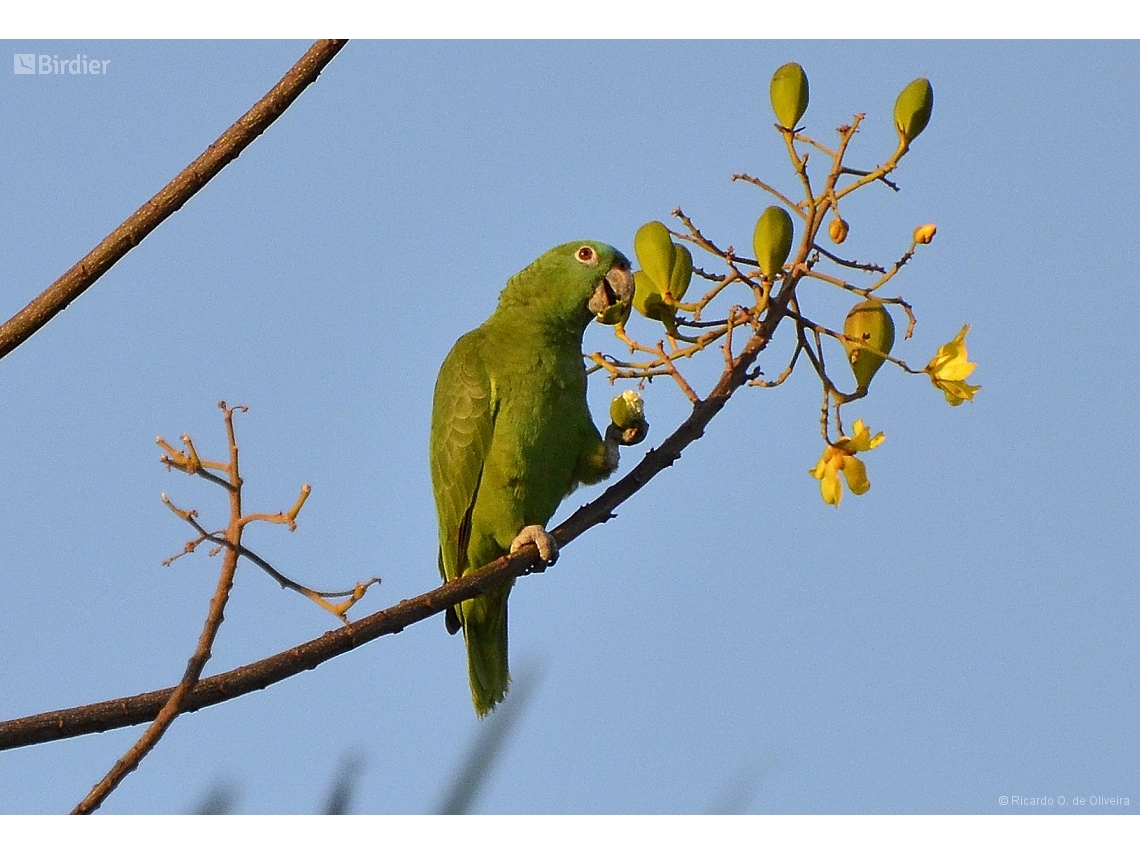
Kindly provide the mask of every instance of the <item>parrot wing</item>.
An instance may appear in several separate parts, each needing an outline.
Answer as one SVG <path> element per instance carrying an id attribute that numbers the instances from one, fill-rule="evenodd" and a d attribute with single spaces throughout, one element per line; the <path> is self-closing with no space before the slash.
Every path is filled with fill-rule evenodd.
<path id="1" fill-rule="evenodd" d="M 498 409 L 492 381 L 481 352 L 481 331 L 477 330 L 462 337 L 451 351 L 441 368 L 436 387 L 431 431 L 431 473 L 440 531 L 439 567 L 442 578 L 447 581 L 457 578 L 466 570 L 466 557 L 472 513 L 491 442 Z M 459 629 L 458 617 L 449 609 L 447 616 L 448 630 L 453 633 Z"/>

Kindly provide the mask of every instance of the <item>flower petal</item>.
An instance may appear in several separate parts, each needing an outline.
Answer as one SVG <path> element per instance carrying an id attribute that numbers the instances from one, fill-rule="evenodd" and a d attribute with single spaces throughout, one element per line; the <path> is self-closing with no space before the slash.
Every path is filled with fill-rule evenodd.
<path id="1" fill-rule="evenodd" d="M 940 380 L 955 381 L 963 380 L 975 370 L 977 364 L 968 362 L 968 354 L 965 338 L 971 326 L 966 324 L 954 339 L 946 344 L 942 345 L 924 370 L 933 378 Z"/>
<path id="2" fill-rule="evenodd" d="M 827 503 L 833 505 L 838 508 L 842 497 L 842 485 L 835 467 L 833 466 L 828 466 L 822 478 L 820 487 L 823 500 Z"/>
<path id="3" fill-rule="evenodd" d="M 871 486 L 867 477 L 865 464 L 860 460 L 854 457 L 849 457 L 844 461 L 843 472 L 849 487 L 854 494 L 861 495 L 867 492 Z"/>
<path id="4" fill-rule="evenodd" d="M 843 437 L 837 443 L 845 451 L 851 454 L 868 451 L 876 447 L 885 439 L 885 435 L 881 432 L 872 437 L 869 427 L 860 419 L 854 423 L 854 438 Z"/>
<path id="5" fill-rule="evenodd" d="M 950 405 L 957 406 L 964 401 L 972 401 L 974 395 L 982 386 L 973 385 L 960 381 L 953 381 L 939 380 L 932 378 L 934 385 L 942 391 Z"/>

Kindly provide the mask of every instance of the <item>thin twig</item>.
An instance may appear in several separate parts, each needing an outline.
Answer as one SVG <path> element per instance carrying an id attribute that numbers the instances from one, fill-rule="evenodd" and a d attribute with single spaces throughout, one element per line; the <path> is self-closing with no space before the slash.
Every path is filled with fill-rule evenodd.
<path id="1" fill-rule="evenodd" d="M 767 388 L 774 388 L 783 384 L 792 374 L 795 368 L 799 355 L 804 349 L 802 342 L 798 338 L 791 358 L 788 364 L 776 378 L 775 380 L 761 380 L 758 375 L 754 378 L 750 380 L 751 385 Z"/>
<path id="2" fill-rule="evenodd" d="M 224 610 L 232 587 L 240 553 L 232 545 L 240 542 L 242 532 L 239 454 L 232 421 L 234 410 L 222 404 L 230 447 L 229 482 L 234 489 L 230 490 L 231 519 L 226 535 L 232 546 L 227 548 L 220 575 L 196 648 L 188 663 L 183 676 L 142 736 L 114 765 L 73 810 L 72 814 L 89 814 L 96 811 L 127 775 L 134 771 L 163 736 L 183 709 L 186 698 L 196 685 L 206 664 L 210 658 L 213 644 L 224 617 Z M 193 520 L 187 514 L 187 521 Z"/>
<path id="3" fill-rule="evenodd" d="M 859 188 L 874 181 L 883 180 L 889 174 L 897 168 L 898 163 L 908 150 L 908 145 L 901 140 L 894 154 L 883 164 L 874 169 L 861 174 L 855 181 L 843 188 L 836 191 L 837 198 L 842 198 Z M 886 182 L 897 192 L 898 188 L 889 182 Z"/>
<path id="4" fill-rule="evenodd" d="M 865 170 L 860 170 L 844 166 L 842 170 L 842 174 L 852 175 L 860 177 L 869 175 L 871 171 Z M 888 186 L 891 189 L 897 193 L 901 190 L 898 185 L 883 176 L 878 176 L 877 179 Z"/>
<path id="5" fill-rule="evenodd" d="M 295 591 L 313 600 L 346 622 L 345 611 L 356 602 L 367 588 L 382 581 L 379 577 L 373 577 L 364 583 L 358 583 L 352 590 L 330 591 L 321 591 L 308 587 L 289 578 L 276 569 L 272 564 L 255 552 L 242 544 L 230 541 L 223 532 L 209 532 L 197 521 L 195 512 L 186 513 L 175 510 L 177 514 L 199 532 L 199 537 L 187 543 L 182 552 L 163 562 L 167 566 L 183 555 L 191 553 L 203 542 L 210 542 L 227 549 L 236 549 L 240 556 L 247 558 L 266 573 L 283 588 Z M 328 598 L 349 598 L 347 603 L 335 604 L 327 602 Z M 243 524 L 251 519 L 252 515 L 248 515 L 243 519 Z M 164 494 L 163 499 L 169 506 L 174 508 Z"/>
<path id="6" fill-rule="evenodd" d="M 668 370 L 669 374 L 675 381 L 692 404 L 697 404 L 701 400 L 683 376 L 676 368 L 670 356 L 665 352 L 662 342 L 658 342 L 657 347 L 657 352 Z"/>
<path id="7" fill-rule="evenodd" d="M 723 258 L 727 257 L 728 253 L 717 246 L 704 236 L 682 209 L 678 207 L 672 211 L 673 216 L 681 220 L 689 231 L 690 235 L 682 235 L 679 233 L 673 232 L 671 233 L 684 240 L 690 241 L 711 254 Z"/>
<path id="8" fill-rule="evenodd" d="M 884 270 L 881 278 L 872 285 L 869 290 L 876 290 L 891 280 L 914 255 L 918 246 L 917 242 L 912 240 L 911 244 L 907 251 L 895 262 L 889 270 Z"/>
<path id="9" fill-rule="evenodd" d="M 311 488 L 309 484 L 303 484 L 297 500 L 289 511 L 272 514 L 268 513 L 254 513 L 245 515 L 242 519 L 242 525 L 255 521 L 286 525 L 290 531 L 296 531 L 296 517 L 311 493 Z"/>
<path id="10" fill-rule="evenodd" d="M 801 156 L 796 152 L 794 133 L 783 129 L 782 134 L 791 160 L 801 181 L 805 194 L 805 200 L 802 204 L 804 215 L 807 222 L 807 232 L 814 235 L 816 227 L 821 215 L 817 210 L 816 199 L 812 189 L 810 176 L 807 171 L 807 165 L 809 157 L 807 151 Z"/>
<path id="11" fill-rule="evenodd" d="M 795 203 L 788 197 L 770 185 L 755 177 L 745 173 L 737 173 L 732 176 L 732 181 L 743 181 L 754 185 L 773 195 L 798 214 L 803 218 L 807 218 L 801 206 Z"/>

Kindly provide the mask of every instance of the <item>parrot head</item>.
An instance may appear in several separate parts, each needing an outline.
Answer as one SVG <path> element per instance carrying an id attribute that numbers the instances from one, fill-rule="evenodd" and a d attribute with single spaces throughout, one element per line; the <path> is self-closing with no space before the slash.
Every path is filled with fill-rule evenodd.
<path id="1" fill-rule="evenodd" d="M 509 281 L 500 298 L 500 306 L 523 306 L 541 309 L 543 313 L 575 324 L 583 329 L 591 319 L 613 316 L 613 307 L 631 303 L 634 292 L 634 280 L 629 261 L 621 252 L 608 244 L 592 241 L 575 241 L 551 249 Z"/>

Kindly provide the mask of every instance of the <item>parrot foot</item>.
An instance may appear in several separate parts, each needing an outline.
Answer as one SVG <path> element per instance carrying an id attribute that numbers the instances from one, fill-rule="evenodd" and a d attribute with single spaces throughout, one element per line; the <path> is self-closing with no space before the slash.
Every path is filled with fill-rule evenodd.
<path id="1" fill-rule="evenodd" d="M 630 446 L 638 444 L 648 436 L 649 423 L 642 419 L 623 429 L 612 423 L 607 427 L 604 439 L 607 447 L 612 446 L 616 449 L 617 446 Z"/>
<path id="2" fill-rule="evenodd" d="M 548 566 L 554 565 L 559 555 L 559 548 L 554 538 L 540 525 L 530 525 L 523 528 L 512 542 L 510 551 L 513 553 L 525 546 L 533 543 L 537 548 L 542 561 Z"/>

